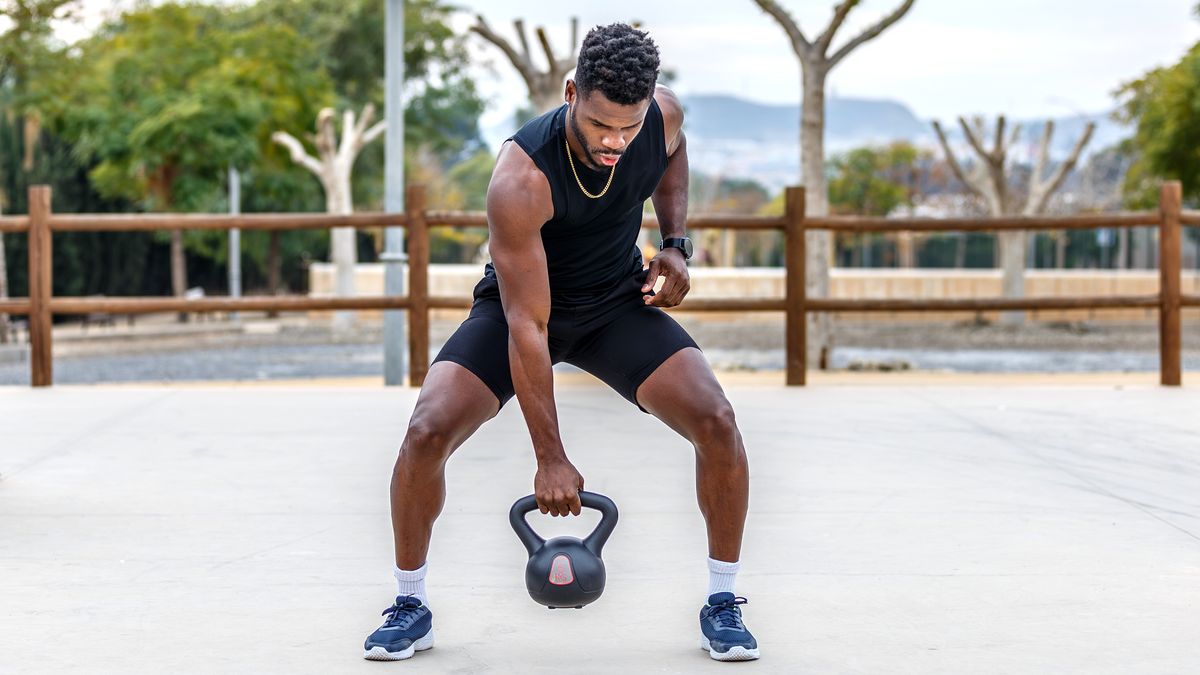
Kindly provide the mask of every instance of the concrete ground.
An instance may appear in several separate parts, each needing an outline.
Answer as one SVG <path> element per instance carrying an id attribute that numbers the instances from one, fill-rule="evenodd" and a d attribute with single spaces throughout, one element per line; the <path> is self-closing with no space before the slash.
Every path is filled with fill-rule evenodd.
<path id="1" fill-rule="evenodd" d="M 449 501 L 435 531 L 428 576 L 438 647 L 405 663 L 363 662 L 360 644 L 393 594 L 387 488 L 392 459 L 417 393 L 411 390 L 339 384 L 0 388 L 0 672 L 177 673 L 621 672 L 922 673 L 1200 673 L 1200 388 L 1164 389 L 1138 382 L 912 379 L 833 381 L 788 390 L 770 378 L 726 378 L 751 457 L 752 501 L 738 590 L 764 656 L 754 663 L 718 664 L 698 648 L 697 612 L 704 596 L 706 550 L 702 520 L 695 505 L 691 448 L 656 421 L 603 388 L 565 377 L 557 393 L 565 445 L 592 490 L 610 495 L 621 508 L 620 522 L 604 553 L 610 579 L 603 599 L 583 610 L 545 610 L 528 599 L 523 586 L 524 551 L 506 522 L 509 505 L 530 490 L 534 466 L 519 409 L 511 404 L 458 452 L 448 468 Z M 569 522 L 532 515 L 542 534 L 583 533 L 598 519 L 593 513 Z"/>

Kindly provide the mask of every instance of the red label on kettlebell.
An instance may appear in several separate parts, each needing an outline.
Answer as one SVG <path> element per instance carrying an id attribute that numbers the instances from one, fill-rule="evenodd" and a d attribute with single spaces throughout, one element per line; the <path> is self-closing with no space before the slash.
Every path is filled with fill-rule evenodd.
<path id="1" fill-rule="evenodd" d="M 549 583 L 560 586 L 568 585 L 574 581 L 574 577 L 570 559 L 565 555 L 560 554 L 553 559 L 549 575 Z"/>

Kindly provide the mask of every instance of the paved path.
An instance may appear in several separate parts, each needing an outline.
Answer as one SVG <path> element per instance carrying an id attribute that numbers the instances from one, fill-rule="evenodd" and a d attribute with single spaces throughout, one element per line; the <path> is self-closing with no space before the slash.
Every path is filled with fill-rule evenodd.
<path id="1" fill-rule="evenodd" d="M 729 387 L 751 456 L 753 496 L 738 593 L 747 596 L 746 619 L 761 641 L 764 657 L 754 664 L 716 664 L 698 648 L 696 617 L 705 582 L 703 525 L 694 502 L 691 448 L 605 388 L 567 383 L 558 389 L 566 446 L 592 489 L 610 495 L 623 511 L 606 553 L 610 585 L 600 602 L 581 611 L 547 611 L 530 601 L 522 587 L 523 551 L 505 520 L 510 502 L 529 491 L 534 466 L 518 408 L 510 406 L 463 447 L 448 467 L 449 501 L 435 532 L 429 581 L 439 645 L 406 664 L 362 662 L 360 646 L 392 593 L 387 487 L 392 458 L 415 397 L 413 390 L 333 386 L 0 388 L 0 673 L 205 673 L 560 672 L 981 673 L 1200 673 L 1200 389 L 1142 386 L 827 385 L 793 389 L 732 382 Z M 544 534 L 584 531 L 596 517 L 570 521 L 535 520 Z"/>

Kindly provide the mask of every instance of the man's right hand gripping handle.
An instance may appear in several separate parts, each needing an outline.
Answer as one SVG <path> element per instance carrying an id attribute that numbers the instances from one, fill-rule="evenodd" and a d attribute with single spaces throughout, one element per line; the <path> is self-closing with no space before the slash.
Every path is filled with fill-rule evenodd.
<path id="1" fill-rule="evenodd" d="M 553 516 L 579 515 L 581 510 L 579 491 L 584 490 L 584 479 L 563 453 L 560 458 L 539 459 L 537 472 L 534 479 L 534 492 L 540 511 L 544 514 L 548 513 Z"/>

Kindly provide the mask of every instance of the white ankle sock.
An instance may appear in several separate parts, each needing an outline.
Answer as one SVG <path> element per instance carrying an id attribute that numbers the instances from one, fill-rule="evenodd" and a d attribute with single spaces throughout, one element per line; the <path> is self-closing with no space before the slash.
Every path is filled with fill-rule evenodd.
<path id="1" fill-rule="evenodd" d="M 428 567 L 427 563 L 416 570 L 402 570 L 398 567 L 394 567 L 393 573 L 398 583 L 398 595 L 413 595 L 420 599 L 423 604 L 427 604 L 427 599 L 425 583 L 426 572 Z"/>
<path id="2" fill-rule="evenodd" d="M 737 574 L 741 566 L 740 562 L 729 562 L 716 560 L 711 558 L 707 559 L 709 572 L 709 586 L 708 595 L 723 592 L 733 593 Z"/>

